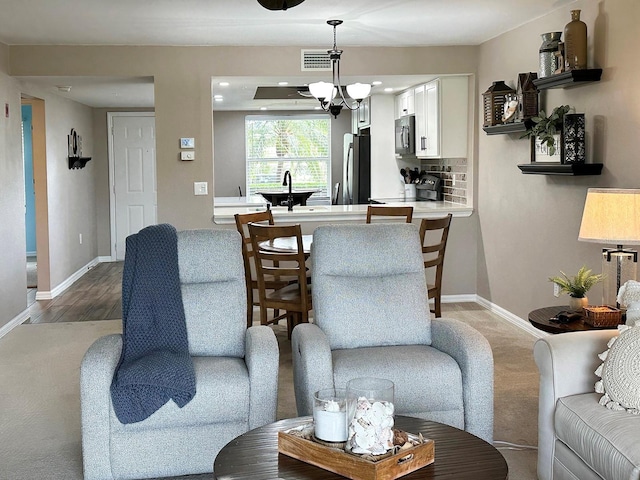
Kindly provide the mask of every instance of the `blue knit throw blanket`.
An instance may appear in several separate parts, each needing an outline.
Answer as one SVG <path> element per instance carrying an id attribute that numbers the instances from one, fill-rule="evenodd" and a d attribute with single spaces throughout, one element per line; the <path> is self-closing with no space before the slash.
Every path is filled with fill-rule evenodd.
<path id="1" fill-rule="evenodd" d="M 148 227 L 126 238 L 126 249 L 122 285 L 122 306 L 123 340 L 122 353 L 111 384 L 112 403 L 117 418 L 123 423 L 139 422 L 147 418 L 171 399 L 182 409 L 196 394 L 194 366 L 189 353 L 185 318 L 179 276 L 176 229 L 171 225 L 162 224 Z"/>

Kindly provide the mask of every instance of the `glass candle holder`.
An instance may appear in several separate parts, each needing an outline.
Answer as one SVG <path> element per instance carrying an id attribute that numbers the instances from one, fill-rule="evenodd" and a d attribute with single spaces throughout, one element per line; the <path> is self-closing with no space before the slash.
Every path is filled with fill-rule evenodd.
<path id="1" fill-rule="evenodd" d="M 394 405 L 394 384 L 391 380 L 376 378 L 357 378 L 349 381 L 346 388 L 347 406 L 348 436 L 345 450 L 352 453 L 377 455 L 384 454 L 393 447 Z"/>
<path id="2" fill-rule="evenodd" d="M 314 434 L 317 439 L 329 442 L 345 442 L 347 438 L 346 399 L 346 393 L 345 389 L 333 388 L 318 390 L 314 395 L 313 417 L 314 421 Z"/>

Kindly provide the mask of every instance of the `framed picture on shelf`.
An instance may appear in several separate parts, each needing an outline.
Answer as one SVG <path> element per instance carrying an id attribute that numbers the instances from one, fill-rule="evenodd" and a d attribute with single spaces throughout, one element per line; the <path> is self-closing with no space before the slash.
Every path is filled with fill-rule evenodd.
<path id="1" fill-rule="evenodd" d="M 564 148 L 562 136 L 560 133 L 554 135 L 554 141 L 555 151 L 550 155 L 550 149 L 547 144 L 542 142 L 538 137 L 531 137 L 531 162 L 540 163 L 553 163 L 564 164 Z"/>

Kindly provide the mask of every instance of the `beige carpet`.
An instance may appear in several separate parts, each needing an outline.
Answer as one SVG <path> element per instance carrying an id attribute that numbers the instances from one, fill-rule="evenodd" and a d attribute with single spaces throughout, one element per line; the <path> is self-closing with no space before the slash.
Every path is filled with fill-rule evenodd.
<path id="1" fill-rule="evenodd" d="M 85 351 L 94 340 L 100 336 L 121 331 L 121 322 L 117 320 L 106 321 L 20 325 L 0 340 L 0 479 L 15 480 L 49 479 L 82 480 L 79 393 L 79 366 Z M 518 444 L 536 445 L 537 439 L 537 401 L 538 379 L 532 356 L 533 337 L 474 303 L 443 305 L 444 315 L 462 320 L 474 326 L 488 338 L 492 346 L 496 368 L 495 395 L 495 439 Z M 291 372 L 291 349 L 284 326 L 276 326 L 281 352 L 281 362 L 278 419 L 296 415 Z M 501 450 L 509 465 L 511 480 L 535 480 L 536 450 Z M 211 474 L 181 478 L 198 479 L 211 478 Z"/>

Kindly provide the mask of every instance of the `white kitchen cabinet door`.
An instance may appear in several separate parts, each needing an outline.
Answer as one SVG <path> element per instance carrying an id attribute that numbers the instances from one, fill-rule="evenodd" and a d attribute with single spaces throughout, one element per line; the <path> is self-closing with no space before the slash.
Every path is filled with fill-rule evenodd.
<path id="1" fill-rule="evenodd" d="M 456 76 L 454 77 L 443 77 L 415 88 L 416 134 L 416 156 L 422 158 L 467 158 L 468 114 L 469 107 L 468 100 L 468 76 Z"/>
<path id="2" fill-rule="evenodd" d="M 439 80 L 433 81 L 415 88 L 415 115 L 416 119 L 415 124 L 416 152 L 416 157 L 437 157 L 439 154 L 439 109 L 438 84 Z"/>
<path id="3" fill-rule="evenodd" d="M 415 108 L 414 91 L 415 90 L 411 89 L 400 94 L 395 97 L 395 118 L 397 119 L 407 115 L 411 115 L 415 114 Z"/>

